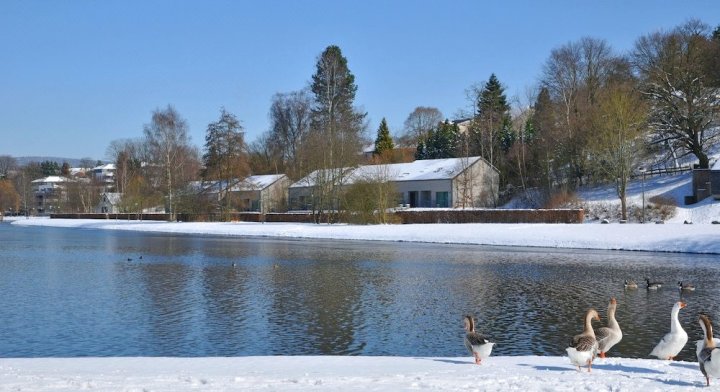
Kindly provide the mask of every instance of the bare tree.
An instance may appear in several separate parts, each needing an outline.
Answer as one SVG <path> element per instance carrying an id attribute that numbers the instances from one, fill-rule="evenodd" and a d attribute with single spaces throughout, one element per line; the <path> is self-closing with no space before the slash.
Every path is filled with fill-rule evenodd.
<path id="1" fill-rule="evenodd" d="M 276 145 L 272 141 L 272 131 L 268 130 L 260 135 L 252 142 L 248 146 L 248 151 L 249 163 L 252 173 L 259 174 L 278 174 L 283 173 L 287 175 L 287 170 L 283 158 L 282 153 L 276 149 Z M 288 169 L 292 171 L 296 171 L 293 167 Z"/>
<path id="2" fill-rule="evenodd" d="M 718 88 L 712 85 L 712 79 L 708 73 L 706 56 L 710 47 L 709 28 L 699 20 L 691 20 L 669 32 L 658 32 L 641 37 L 636 43 L 633 55 L 633 62 L 642 80 L 642 92 L 651 104 L 650 126 L 656 133 L 655 143 L 666 143 L 671 149 L 678 148 L 697 157 L 700 168 L 709 168 L 708 146 L 720 139 L 720 132 L 713 129 L 720 110 L 720 94 Z"/>
<path id="3" fill-rule="evenodd" d="M 188 128 L 186 122 L 172 106 L 168 105 L 165 110 L 157 109 L 153 112 L 151 123 L 144 126 L 144 133 L 151 160 L 163 173 L 164 192 L 167 207 L 171 220 L 175 219 L 174 194 L 179 184 L 175 181 L 188 174 L 185 167 L 188 162 L 188 153 L 192 153 L 193 149 L 189 144 Z M 197 150 L 194 155 L 197 156 Z"/>
<path id="4" fill-rule="evenodd" d="M 300 152 L 301 146 L 310 130 L 313 100 L 307 89 L 283 94 L 277 94 L 273 97 L 269 115 L 271 123 L 271 127 L 267 142 L 270 143 L 269 149 L 281 154 L 284 172 L 292 179 L 298 179 L 307 173 L 306 164 L 303 160 L 303 156 Z"/>
<path id="5" fill-rule="evenodd" d="M 404 123 L 404 132 L 398 141 L 398 145 L 405 147 L 416 147 L 419 141 L 424 139 L 428 134 L 432 130 L 440 124 L 443 120 L 443 115 L 440 110 L 434 107 L 428 107 L 418 106 L 408 116 Z"/>
<path id="6" fill-rule="evenodd" d="M 115 179 L 115 189 L 120 193 L 126 193 L 128 184 L 134 177 L 142 175 L 142 161 L 147 157 L 144 145 L 143 140 L 135 139 L 121 139 L 111 141 L 106 151 L 106 157 L 116 164 Z"/>
<path id="7" fill-rule="evenodd" d="M 587 146 L 591 139 L 590 128 L 590 118 L 595 107 L 596 95 L 612 78 L 623 73 L 617 68 L 625 64 L 614 55 L 610 46 L 603 40 L 585 37 L 576 42 L 572 42 L 552 50 L 549 58 L 544 65 L 541 85 L 548 91 L 552 101 L 556 104 L 556 118 L 561 120 L 557 124 L 564 136 L 555 142 L 561 146 L 562 156 L 558 156 L 569 169 L 568 179 L 574 180 L 575 185 L 581 185 L 586 175 Z"/>
<path id="8" fill-rule="evenodd" d="M 370 223 L 386 224 L 391 222 L 390 209 L 398 204 L 398 194 L 397 189 L 392 180 L 399 173 L 394 173 L 389 164 L 366 165 L 353 174 L 353 183 L 347 189 L 345 211 L 348 215 L 348 222 L 365 224 Z"/>
<path id="9" fill-rule="evenodd" d="M 0 179 L 0 216 L 2 216 L 4 212 L 10 210 L 16 212 L 18 211 L 20 204 L 20 197 L 11 181 L 6 179 Z"/>
<path id="10" fill-rule="evenodd" d="M 8 178 L 10 172 L 17 169 L 17 161 L 14 157 L 7 155 L 0 155 L 0 179 L 4 178 Z"/>
<path id="11" fill-rule="evenodd" d="M 634 90 L 632 86 L 626 83 L 608 87 L 598 96 L 599 106 L 593 119 L 593 127 L 596 133 L 593 155 L 598 162 L 597 167 L 605 172 L 608 177 L 616 182 L 616 191 L 621 203 L 622 218 L 627 220 L 626 188 L 633 171 L 642 154 L 644 144 L 643 138 L 646 127 L 647 112 L 646 107 L 638 92 Z"/>
<path id="12" fill-rule="evenodd" d="M 246 178 L 249 173 L 249 167 L 243 129 L 238 119 L 223 108 L 219 120 L 208 125 L 206 136 L 205 153 L 203 157 L 204 168 L 201 173 L 204 180 L 219 180 L 221 193 L 224 201 L 221 205 L 221 212 L 224 216 L 230 208 L 230 189 L 238 182 Z"/>

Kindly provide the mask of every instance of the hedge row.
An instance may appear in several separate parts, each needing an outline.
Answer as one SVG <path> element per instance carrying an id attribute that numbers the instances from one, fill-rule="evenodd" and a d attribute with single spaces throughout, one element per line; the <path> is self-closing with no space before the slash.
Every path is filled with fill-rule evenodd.
<path id="1" fill-rule="evenodd" d="M 478 209 L 466 210 L 444 209 L 404 210 L 393 212 L 402 224 L 421 223 L 582 223 L 584 219 L 584 209 L 514 209 Z M 298 213 L 269 213 L 265 214 L 250 212 L 246 213 L 232 213 L 227 215 L 227 220 L 234 221 L 259 222 L 279 222 L 310 223 L 314 222 L 312 214 L 308 212 Z M 170 214 L 78 214 L 52 214 L 50 218 L 81 219 L 106 219 L 167 221 Z M 177 214 L 177 220 L 188 222 L 207 222 L 220 221 L 222 217 L 218 214 Z"/>
<path id="2" fill-rule="evenodd" d="M 483 209 L 461 210 L 444 210 L 398 211 L 395 213 L 401 220 L 403 224 L 418 223 L 582 223 L 584 219 L 584 209 Z"/>
<path id="3" fill-rule="evenodd" d="M 163 213 L 142 214 L 132 213 L 59 213 L 55 214 L 51 214 L 50 217 L 60 219 L 101 219 L 124 220 L 137 220 L 160 221 L 165 221 L 169 220 L 169 214 Z"/>

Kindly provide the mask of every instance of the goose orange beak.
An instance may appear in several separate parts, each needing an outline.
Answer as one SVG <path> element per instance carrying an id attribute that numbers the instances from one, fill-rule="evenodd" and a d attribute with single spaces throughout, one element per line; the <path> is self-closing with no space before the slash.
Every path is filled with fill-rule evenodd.
<path id="1" fill-rule="evenodd" d="M 679 302 L 680 306 L 681 309 L 686 307 L 687 305 L 687 303 L 681 301 Z"/>

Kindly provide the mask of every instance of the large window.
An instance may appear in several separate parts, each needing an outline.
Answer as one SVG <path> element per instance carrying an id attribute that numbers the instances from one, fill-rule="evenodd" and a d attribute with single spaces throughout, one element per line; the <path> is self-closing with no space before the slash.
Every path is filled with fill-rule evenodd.
<path id="1" fill-rule="evenodd" d="M 441 208 L 445 208 L 450 206 L 449 199 L 449 192 L 436 192 L 436 206 Z"/>
<path id="2" fill-rule="evenodd" d="M 420 202 L 420 206 L 425 208 L 432 207 L 432 202 L 431 198 L 432 192 L 430 191 L 421 191 L 420 194 L 420 198 L 421 198 Z"/>

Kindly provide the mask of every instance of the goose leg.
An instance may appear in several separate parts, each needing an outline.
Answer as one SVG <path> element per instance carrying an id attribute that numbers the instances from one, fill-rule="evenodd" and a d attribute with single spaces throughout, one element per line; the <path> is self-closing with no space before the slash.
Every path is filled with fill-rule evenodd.
<path id="1" fill-rule="evenodd" d="M 591 371 L 592 360 L 588 360 L 587 362 L 588 368 L 588 373 L 592 372 Z"/>
<path id="2" fill-rule="evenodd" d="M 599 353 L 599 357 L 602 358 L 606 358 L 605 352 L 600 351 L 602 352 Z"/>

